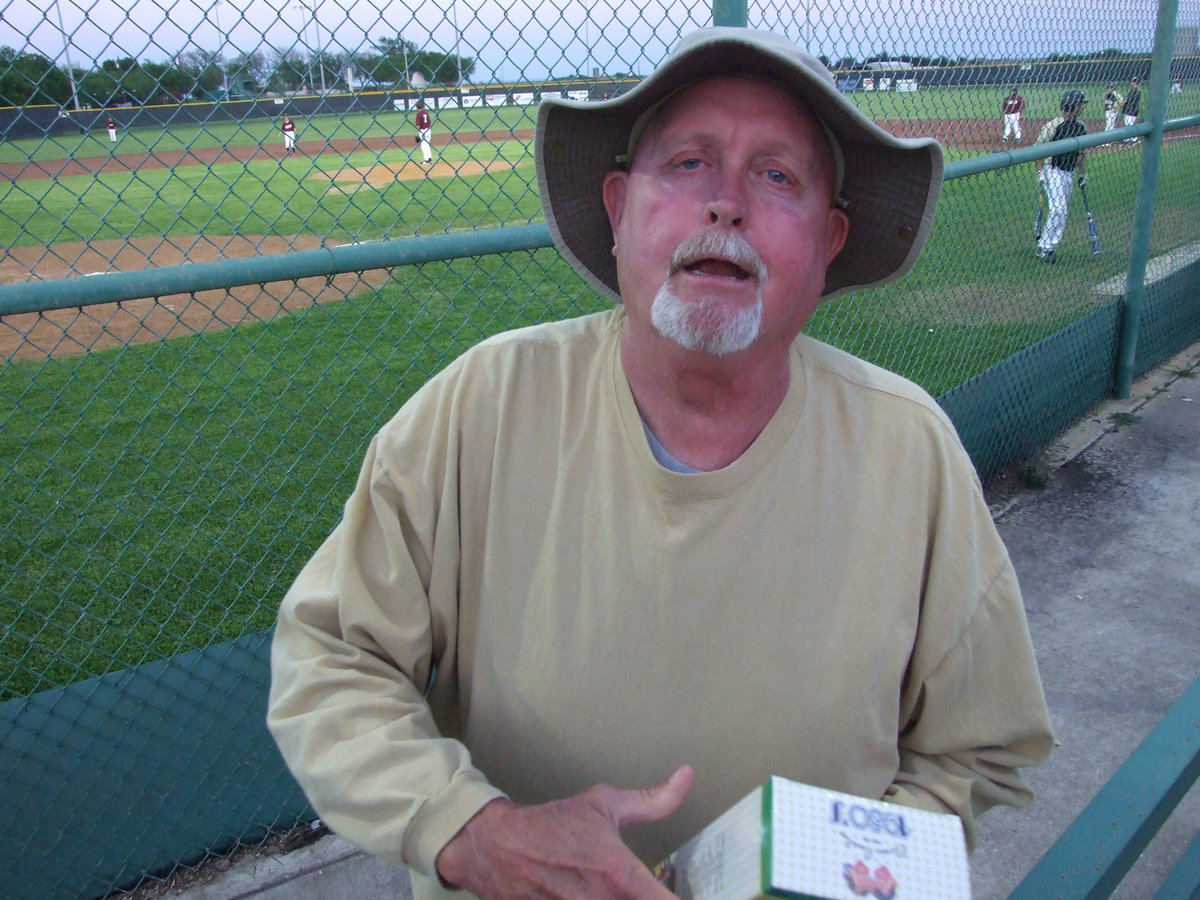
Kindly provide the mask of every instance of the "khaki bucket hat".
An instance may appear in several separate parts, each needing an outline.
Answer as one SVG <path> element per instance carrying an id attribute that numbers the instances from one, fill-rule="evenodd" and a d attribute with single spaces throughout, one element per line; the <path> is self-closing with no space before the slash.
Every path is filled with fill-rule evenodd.
<path id="1" fill-rule="evenodd" d="M 783 36 L 747 28 L 713 27 L 696 31 L 683 38 L 654 72 L 622 96 L 599 102 L 547 98 L 540 104 L 535 142 L 535 159 L 541 200 L 551 234 L 560 251 L 590 283 L 608 297 L 620 303 L 616 264 L 612 251 L 612 232 L 602 200 L 602 180 L 609 171 L 625 166 L 632 132 L 642 116 L 690 83 L 724 75 L 743 75 L 773 81 L 791 90 L 811 108 L 835 143 L 834 154 L 843 173 L 840 195 L 851 222 L 846 244 L 827 270 L 824 298 L 897 279 L 912 268 L 928 235 L 940 193 L 944 167 L 941 146 L 932 138 L 897 139 L 862 114 L 838 89 L 828 68 Z"/>

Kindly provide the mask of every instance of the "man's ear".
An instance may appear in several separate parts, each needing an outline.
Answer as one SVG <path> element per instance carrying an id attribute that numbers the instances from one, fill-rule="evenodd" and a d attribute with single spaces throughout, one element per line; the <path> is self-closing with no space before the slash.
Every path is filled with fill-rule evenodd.
<path id="1" fill-rule="evenodd" d="M 624 215 L 628 184 L 629 172 L 622 170 L 613 170 L 606 174 L 603 181 L 602 194 L 604 204 L 614 236 L 615 244 L 615 236 Z"/>
<path id="2" fill-rule="evenodd" d="M 842 249 L 847 239 L 850 225 L 847 213 L 839 207 L 833 207 L 829 210 L 828 229 L 828 241 L 826 265 L 831 263 Z"/>

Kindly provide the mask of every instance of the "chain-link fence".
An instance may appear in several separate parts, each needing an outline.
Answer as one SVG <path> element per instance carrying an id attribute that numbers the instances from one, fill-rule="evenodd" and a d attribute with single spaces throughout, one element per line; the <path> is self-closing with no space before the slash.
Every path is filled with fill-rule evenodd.
<path id="1" fill-rule="evenodd" d="M 681 35 L 715 21 L 779 30 L 826 59 L 845 93 L 897 135 L 935 135 L 947 147 L 949 178 L 929 244 L 917 268 L 900 282 L 822 305 L 808 332 L 912 378 L 940 397 L 986 479 L 1036 449 L 1106 394 L 1200 336 L 1200 51 L 1200 1 L 1064 0 L 1010 5 L 820 0 L 750 6 L 449 0 L 302 0 L 279 9 L 262 0 L 138 3 L 0 0 L 0 315 L 3 490 L 0 494 L 0 781 L 4 786 L 0 895 L 18 897 L 105 896 L 295 825 L 311 815 L 264 730 L 268 633 L 282 592 L 336 521 L 370 435 L 431 374 L 481 337 L 513 326 L 595 310 L 604 304 L 552 250 L 537 198 L 530 147 L 536 102 L 551 94 L 600 99 L 622 92 L 651 70 Z M 1087 134 L 1067 144 L 1087 151 L 1088 199 L 1100 246 L 1096 253 L 1077 197 L 1053 266 L 1035 256 L 1035 226 L 1044 203 L 1031 161 L 1065 149 L 1030 146 L 1069 90 L 1084 91 Z M 430 142 L 419 141 L 416 102 L 432 113 Z"/>

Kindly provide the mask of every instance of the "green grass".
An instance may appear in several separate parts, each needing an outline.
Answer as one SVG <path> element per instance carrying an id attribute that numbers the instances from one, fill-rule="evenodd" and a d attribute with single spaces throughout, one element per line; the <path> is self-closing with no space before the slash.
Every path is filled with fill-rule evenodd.
<path id="1" fill-rule="evenodd" d="M 105 157 L 111 154 L 170 153 L 192 149 L 201 150 L 229 147 L 250 147 L 262 145 L 277 149 L 281 144 L 279 119 L 263 117 L 232 121 L 214 121 L 201 124 L 181 121 L 164 128 L 141 127 L 120 131 L 117 145 L 110 144 L 106 131 L 100 128 L 83 135 L 74 130 L 48 138 L 25 138 L 0 142 L 0 163 L 42 162 L 77 157 Z M 389 109 L 374 114 L 362 113 L 349 115 L 293 116 L 298 126 L 297 138 L 300 143 L 400 136 L 407 147 L 415 130 L 411 115 Z M 535 107 L 507 106 L 435 111 L 434 133 L 489 131 L 533 128 L 536 116 Z"/>
<path id="2" fill-rule="evenodd" d="M 56 360 L 9 362 L 0 371 L 3 422 L 0 450 L 8 464 L 0 497 L 0 619 L 0 698 L 18 696 L 270 627 L 282 592 L 336 520 L 371 434 L 430 375 L 485 335 L 526 323 L 587 312 L 605 306 L 551 250 L 398 269 L 386 286 L 253 325 Z M 914 379 L 938 395 L 1108 301 L 1091 288 L 1125 271 L 1140 153 L 1121 149 L 1091 155 L 1089 192 L 1106 250 L 1096 258 L 1088 248 L 1081 203 L 1076 196 L 1058 266 L 1048 267 L 1032 258 L 1032 220 L 1037 191 L 1031 165 L 948 183 L 927 251 L 904 282 L 825 303 L 809 327 L 810 333 Z M 522 164 L 503 176 L 403 184 L 342 194 L 318 187 L 311 160 L 145 171 L 38 183 L 40 194 L 25 185 L 0 189 L 0 240 L 21 239 L 23 216 L 42 240 L 69 219 L 71 233 L 126 234 L 301 232 L 350 237 L 407 235 L 539 217 L 525 146 L 507 141 L 498 151 Z M 1200 170 L 1200 140 L 1170 143 L 1163 152 L 1152 254 L 1197 239 L 1195 171 Z M 375 162 L 369 153 L 316 160 L 320 170 Z M 264 192 L 254 204 L 239 198 L 255 187 Z"/>
<path id="3" fill-rule="evenodd" d="M 486 227 L 541 218 L 536 189 L 532 187 L 532 159 L 524 142 L 511 140 L 481 147 L 449 146 L 439 156 L 449 163 L 507 161 L 517 168 L 501 168 L 484 178 L 423 179 L 349 191 L 335 188 L 330 178 L 341 169 L 401 164 L 408 159 L 408 150 L 393 148 L 380 152 L 327 153 L 319 157 L 220 163 L 211 166 L 147 167 L 125 172 L 20 180 L 0 185 L 0 243 L 7 246 L 51 244 L 69 240 L 205 234 L 215 235 L 316 234 L 333 239 L 373 239 L 443 232 L 449 227 Z"/>
<path id="4" fill-rule="evenodd" d="M 268 627 L 283 589 L 332 524 L 371 434 L 435 370 L 489 333 L 549 316 L 564 317 L 599 307 L 552 251 L 425 266 L 405 280 L 343 303 L 318 305 L 268 323 L 41 363 L 9 363 L 0 374 L 0 394 L 13 401 L 0 441 L 10 466 L 0 507 L 6 538 L 0 553 L 7 582 L 0 591 L 0 613 L 7 626 L 0 640 L 0 697 L 14 696 Z M 465 310 L 461 297 L 477 298 Z"/>
<path id="5" fill-rule="evenodd" d="M 838 299 L 819 308 L 807 331 L 916 381 L 937 396 L 1111 300 L 1111 294 L 1097 293 L 1097 286 L 1114 278 L 1122 282 L 1129 258 L 1140 153 L 1123 148 L 1090 153 L 1088 194 L 1104 248 L 1099 257 L 1091 253 L 1081 196 L 1076 190 L 1057 264 L 1051 267 L 1033 258 L 1033 222 L 1038 196 L 1033 166 L 1021 166 L 957 180 L 946 185 L 928 245 L 913 272 L 901 282 Z M 1200 170 L 1200 141 L 1189 140 L 1168 144 L 1162 156 L 1159 188 L 1150 251 L 1152 257 L 1200 238 L 1195 172 Z"/>
<path id="6" fill-rule="evenodd" d="M 850 95 L 861 110 L 874 119 L 918 120 L 923 119 L 987 119 L 1000 120 L 1000 106 L 1011 85 L 996 85 L 984 87 L 945 87 L 922 89 L 915 92 L 875 92 L 857 91 Z M 1101 100 L 1106 85 L 1093 83 L 1080 83 L 1072 85 L 1020 85 L 1020 92 L 1026 102 L 1025 118 L 1045 119 L 1058 115 L 1058 105 L 1063 91 L 1070 87 L 1083 88 L 1088 99 L 1084 114 L 1085 121 L 1102 122 L 1104 115 Z M 1168 118 L 1194 115 L 1200 104 L 1200 85 L 1186 85 L 1182 94 L 1168 95 L 1167 108 Z"/>

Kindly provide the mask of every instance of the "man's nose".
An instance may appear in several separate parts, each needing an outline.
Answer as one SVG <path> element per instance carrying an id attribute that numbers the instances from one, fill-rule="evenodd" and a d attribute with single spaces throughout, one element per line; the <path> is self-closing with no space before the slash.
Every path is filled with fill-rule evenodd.
<path id="1" fill-rule="evenodd" d="M 715 186 L 715 194 L 706 207 L 710 225 L 730 227 L 740 227 L 744 222 L 746 210 L 745 205 L 744 185 L 736 175 L 723 175 Z"/>

